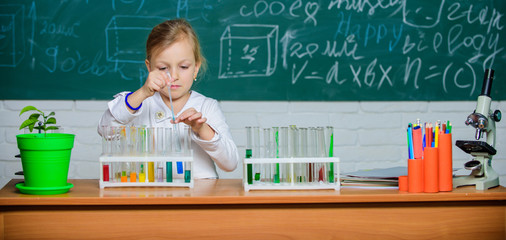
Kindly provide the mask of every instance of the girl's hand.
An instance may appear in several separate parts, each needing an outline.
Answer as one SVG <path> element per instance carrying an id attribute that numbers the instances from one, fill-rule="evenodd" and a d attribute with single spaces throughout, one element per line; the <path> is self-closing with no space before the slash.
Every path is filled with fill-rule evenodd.
<path id="1" fill-rule="evenodd" d="M 158 92 L 165 88 L 168 84 L 170 79 L 168 77 L 166 72 L 158 70 L 150 71 L 144 85 L 141 88 L 142 91 L 146 97 L 146 98 L 149 97 L 153 96 L 155 92 Z"/>
<path id="2" fill-rule="evenodd" d="M 193 108 L 191 108 L 186 110 L 182 113 L 175 119 L 175 123 L 183 122 L 184 123 L 190 126 L 192 129 L 199 137 L 200 138 L 204 140 L 211 140 L 214 136 L 215 133 L 213 129 L 206 123 L 207 119 L 208 118 L 202 117 L 202 113 L 197 111 Z"/>
<path id="3" fill-rule="evenodd" d="M 128 103 L 135 108 L 135 107 L 140 106 L 145 99 L 154 95 L 155 92 L 158 92 L 168 85 L 170 80 L 165 71 L 155 70 L 150 72 L 146 80 L 144 85 L 136 91 L 131 94 L 128 98 Z M 129 112 L 133 113 L 137 111 L 130 109 L 132 108 L 127 108 Z"/>

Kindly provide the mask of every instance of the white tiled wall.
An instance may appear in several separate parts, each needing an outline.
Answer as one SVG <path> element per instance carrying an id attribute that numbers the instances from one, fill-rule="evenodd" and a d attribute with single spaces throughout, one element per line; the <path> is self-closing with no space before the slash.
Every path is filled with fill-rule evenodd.
<path id="1" fill-rule="evenodd" d="M 319 126 L 333 126 L 335 138 L 334 143 L 334 155 L 341 158 L 341 172 L 348 172 L 356 170 L 397 166 L 406 166 L 407 151 L 405 130 L 408 124 L 418 118 L 423 121 L 450 120 L 453 125 L 453 140 L 474 140 L 475 129 L 464 125 L 465 118 L 475 109 L 475 101 L 429 102 L 278 102 L 222 101 L 221 105 L 241 155 L 244 155 L 245 137 L 244 126 L 257 126 L 264 127 L 296 125 L 300 127 Z M 25 105 L 33 105 L 45 111 L 55 111 L 58 122 L 66 132 L 76 134 L 76 139 L 72 154 L 69 178 L 98 178 L 98 158 L 101 152 L 101 140 L 96 131 L 96 126 L 107 105 L 107 101 L 19 101 L 5 100 L 0 102 L 0 187 L 11 178 L 20 178 L 13 173 L 22 170 L 20 160 L 13 157 L 19 153 L 16 144 L 16 135 L 23 132 L 17 129 L 25 116 L 19 117 L 19 112 Z M 493 161 L 493 167 L 501 176 L 501 185 L 506 185 L 506 120 L 497 123 L 497 141 L 496 148 L 498 152 Z M 461 168 L 465 162 L 471 160 L 470 156 L 454 146 L 454 167 Z M 242 178 L 242 164 L 238 168 L 232 172 L 219 171 L 220 178 Z M 506 101 L 492 103 L 493 109 L 505 109 Z"/>

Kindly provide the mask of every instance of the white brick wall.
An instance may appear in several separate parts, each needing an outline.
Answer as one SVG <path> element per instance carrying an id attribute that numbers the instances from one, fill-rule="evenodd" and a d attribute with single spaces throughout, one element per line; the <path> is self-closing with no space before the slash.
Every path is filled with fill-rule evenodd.
<path id="1" fill-rule="evenodd" d="M 473 140 L 475 131 L 472 127 L 465 126 L 464 122 L 467 115 L 473 111 L 476 103 L 472 101 L 438 102 L 262 102 L 222 101 L 221 105 L 241 155 L 244 155 L 245 139 L 245 126 L 257 126 L 264 127 L 296 125 L 300 127 L 333 125 L 335 137 L 335 156 L 340 157 L 342 173 L 356 170 L 397 166 L 406 166 L 406 140 L 405 130 L 409 122 L 415 122 L 418 117 L 423 121 L 450 120 L 453 125 L 453 140 Z M 96 131 L 96 127 L 101 116 L 107 105 L 107 101 L 17 101 L 5 100 L 0 102 L 0 187 L 10 179 L 18 177 L 13 174 L 22 169 L 20 160 L 13 157 L 18 153 L 15 136 L 23 131 L 17 130 L 24 117 L 18 117 L 19 112 L 25 105 L 33 105 L 45 111 L 55 111 L 57 119 L 66 132 L 76 134 L 76 139 L 72 155 L 69 178 L 98 178 L 98 158 L 101 152 L 101 141 Z M 496 147 L 498 154 L 494 156 L 493 167 L 501 176 L 501 184 L 506 185 L 506 120 L 497 124 L 497 142 Z M 471 159 L 469 155 L 454 146 L 454 167 L 462 168 L 463 164 Z M 242 178 L 242 164 L 235 171 L 228 173 L 219 170 L 220 178 Z M 506 101 L 496 102 L 492 102 L 493 109 L 501 109 L 506 112 Z"/>

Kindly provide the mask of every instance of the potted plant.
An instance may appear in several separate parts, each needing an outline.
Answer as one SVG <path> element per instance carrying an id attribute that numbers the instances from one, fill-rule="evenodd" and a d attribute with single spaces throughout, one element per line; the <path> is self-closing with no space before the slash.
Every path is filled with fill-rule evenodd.
<path id="1" fill-rule="evenodd" d="M 71 151 L 73 147 L 75 135 L 71 134 L 57 133 L 48 133 L 47 130 L 57 130 L 56 121 L 54 112 L 47 114 L 32 106 L 26 106 L 20 111 L 20 116 L 26 112 L 33 112 L 21 125 L 19 129 L 29 128 L 30 134 L 20 134 L 16 136 L 22 163 L 24 178 L 24 182 L 15 185 L 22 193 L 31 194 L 58 194 L 68 192 L 74 185 L 67 182 Z M 34 129 L 38 129 L 39 133 L 31 133 Z"/>

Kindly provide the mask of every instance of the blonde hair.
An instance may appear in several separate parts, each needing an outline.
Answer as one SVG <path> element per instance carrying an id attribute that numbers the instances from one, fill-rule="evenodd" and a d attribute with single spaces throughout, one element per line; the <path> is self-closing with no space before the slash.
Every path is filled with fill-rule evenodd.
<path id="1" fill-rule="evenodd" d="M 199 41 L 197 35 L 190 24 L 184 19 L 173 19 L 161 23 L 154 27 L 148 37 L 146 44 L 146 59 L 150 62 L 151 57 L 164 49 L 168 47 L 175 42 L 185 38 L 189 39 L 193 47 L 194 57 L 197 64 L 201 64 L 200 69 L 205 71 L 206 67 L 206 60 L 203 55 L 201 50 Z"/>

